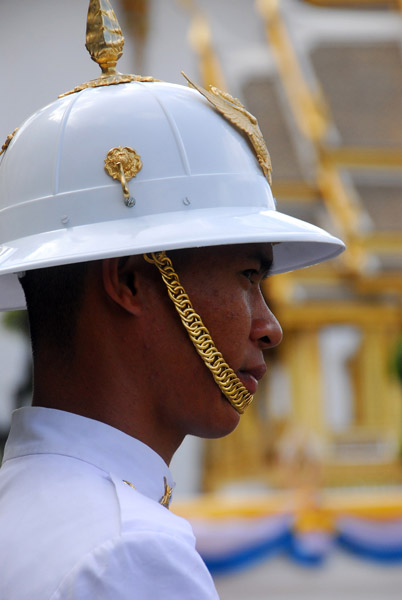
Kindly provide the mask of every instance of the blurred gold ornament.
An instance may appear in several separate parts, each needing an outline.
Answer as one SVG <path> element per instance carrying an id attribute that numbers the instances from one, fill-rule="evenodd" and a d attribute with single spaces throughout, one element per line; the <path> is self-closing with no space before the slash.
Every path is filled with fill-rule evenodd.
<path id="1" fill-rule="evenodd" d="M 130 33 L 130 39 L 133 45 L 133 49 L 135 70 L 138 72 L 142 72 L 145 58 L 145 52 L 149 30 L 150 10 L 150 0 L 121 0 L 121 5 L 125 15 L 126 25 Z"/>

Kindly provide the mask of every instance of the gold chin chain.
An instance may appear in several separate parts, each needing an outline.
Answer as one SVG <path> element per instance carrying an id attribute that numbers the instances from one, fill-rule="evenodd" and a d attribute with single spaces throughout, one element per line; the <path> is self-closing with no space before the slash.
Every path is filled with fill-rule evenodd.
<path id="1" fill-rule="evenodd" d="M 225 361 L 222 355 L 217 349 L 208 330 L 203 323 L 200 316 L 195 312 L 189 298 L 181 284 L 170 260 L 164 251 L 144 255 L 145 260 L 157 267 L 167 288 L 168 293 L 195 348 L 207 367 L 211 372 L 214 379 L 223 394 L 233 407 L 241 414 L 252 401 L 253 397 L 242 383 L 235 373 Z"/>

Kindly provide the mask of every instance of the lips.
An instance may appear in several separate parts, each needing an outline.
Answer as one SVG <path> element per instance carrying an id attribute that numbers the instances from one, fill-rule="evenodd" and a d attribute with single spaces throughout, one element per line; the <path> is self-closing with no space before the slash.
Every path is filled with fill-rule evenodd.
<path id="1" fill-rule="evenodd" d="M 258 385 L 259 380 L 263 377 L 267 369 L 265 362 L 259 365 L 251 368 L 240 369 L 237 373 L 239 378 L 250 394 L 254 395 L 257 391 Z"/>

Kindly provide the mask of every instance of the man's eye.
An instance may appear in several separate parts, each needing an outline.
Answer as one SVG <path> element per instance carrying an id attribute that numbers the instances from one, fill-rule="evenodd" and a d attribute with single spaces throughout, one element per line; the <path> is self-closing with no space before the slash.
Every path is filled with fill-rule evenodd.
<path id="1" fill-rule="evenodd" d="M 249 281 L 253 283 L 255 282 L 257 277 L 258 277 L 258 271 L 254 269 L 246 269 L 248 270 L 244 270 L 242 273 Z"/>

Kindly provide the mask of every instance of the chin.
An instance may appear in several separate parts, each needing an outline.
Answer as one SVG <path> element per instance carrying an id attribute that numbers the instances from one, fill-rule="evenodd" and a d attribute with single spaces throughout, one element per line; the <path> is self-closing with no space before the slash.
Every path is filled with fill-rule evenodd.
<path id="1" fill-rule="evenodd" d="M 196 434 L 200 437 L 211 439 L 223 437 L 231 433 L 236 428 L 240 421 L 241 416 L 225 397 L 224 395 L 220 393 L 215 405 L 216 409 L 210 412 L 210 418 L 207 424 L 204 424 L 203 431 Z"/>

